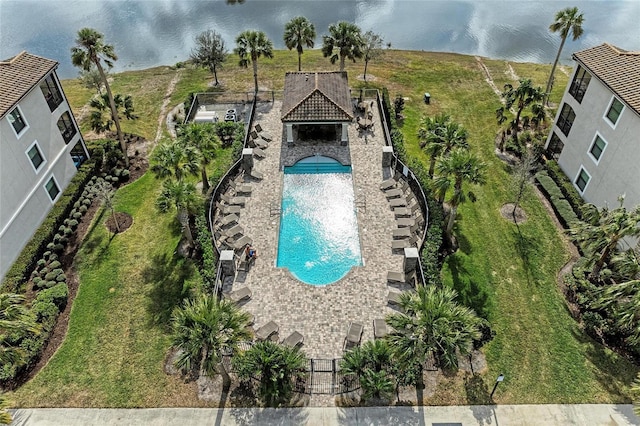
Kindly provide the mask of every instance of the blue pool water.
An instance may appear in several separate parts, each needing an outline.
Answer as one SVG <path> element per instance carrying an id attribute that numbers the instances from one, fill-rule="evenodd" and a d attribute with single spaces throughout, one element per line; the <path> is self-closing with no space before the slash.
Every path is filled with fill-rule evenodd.
<path id="1" fill-rule="evenodd" d="M 351 268 L 362 264 L 354 197 L 351 168 L 327 157 L 315 156 L 300 161 L 291 167 L 285 167 L 277 263 L 277 267 L 286 267 L 300 281 L 314 285 L 324 285 L 332 283 L 345 276 Z"/>

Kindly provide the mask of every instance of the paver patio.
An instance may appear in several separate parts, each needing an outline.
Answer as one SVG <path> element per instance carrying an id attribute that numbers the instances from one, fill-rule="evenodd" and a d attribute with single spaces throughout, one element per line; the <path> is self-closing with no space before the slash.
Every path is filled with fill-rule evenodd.
<path id="1" fill-rule="evenodd" d="M 232 289 L 248 286 L 254 295 L 242 307 L 255 316 L 255 328 L 274 320 L 279 326 L 279 341 L 297 330 L 304 336 L 303 351 L 311 358 L 333 358 L 341 356 L 344 340 L 350 320 L 364 324 L 363 342 L 373 339 L 373 319 L 384 317 L 393 310 L 387 304 L 387 271 L 401 271 L 402 255 L 392 252 L 392 232 L 396 227 L 394 215 L 379 185 L 383 181 L 382 150 L 385 145 L 379 114 L 375 109 L 373 132 L 361 133 L 355 122 L 348 126 L 349 142 L 347 146 L 316 144 L 303 144 L 290 147 L 283 143 L 283 126 L 280 120 L 280 101 L 257 107 L 254 124 L 259 123 L 263 129 L 274 137 L 265 150 L 265 159 L 254 159 L 254 169 L 264 174 L 264 180 L 252 182 L 252 193 L 242 211 L 238 222 L 252 240 L 258 252 L 258 258 L 248 272 L 239 271 Z M 298 281 L 285 269 L 276 267 L 279 215 L 271 215 L 272 207 L 280 208 L 283 182 L 283 166 L 293 165 L 297 160 L 317 153 L 330 156 L 352 165 L 353 177 L 363 266 L 355 267 L 338 282 L 325 286 L 314 286 Z"/>

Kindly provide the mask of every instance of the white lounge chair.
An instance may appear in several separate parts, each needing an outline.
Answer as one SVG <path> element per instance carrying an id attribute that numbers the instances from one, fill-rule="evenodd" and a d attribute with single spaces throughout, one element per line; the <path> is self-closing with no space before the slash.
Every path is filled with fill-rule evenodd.
<path id="1" fill-rule="evenodd" d="M 303 344 L 304 338 L 302 334 L 297 331 L 295 331 L 292 333 L 285 339 L 282 342 L 283 345 L 286 346 L 293 348 Z"/>
<path id="2" fill-rule="evenodd" d="M 243 287 L 237 290 L 227 293 L 223 293 L 224 298 L 231 301 L 235 303 L 239 303 L 241 301 L 245 299 L 250 299 L 252 295 L 251 290 L 247 287 Z"/>
<path id="3" fill-rule="evenodd" d="M 374 333 L 374 337 L 375 339 L 384 338 L 388 333 L 388 328 L 386 323 L 384 319 L 374 319 L 373 322 Z"/>
<path id="4" fill-rule="evenodd" d="M 354 347 L 359 345 L 361 340 L 364 328 L 361 324 L 354 322 L 350 322 L 346 337 L 344 343 L 344 350 Z"/>
<path id="5" fill-rule="evenodd" d="M 279 331 L 279 325 L 273 321 L 271 321 L 259 328 L 255 333 L 257 339 L 262 340 L 266 340 Z"/>

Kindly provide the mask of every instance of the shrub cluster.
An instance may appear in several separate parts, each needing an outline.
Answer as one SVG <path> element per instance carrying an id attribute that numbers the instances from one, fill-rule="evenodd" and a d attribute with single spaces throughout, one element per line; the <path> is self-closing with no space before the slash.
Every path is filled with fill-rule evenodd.
<path id="1" fill-rule="evenodd" d="M 200 255 L 200 260 L 199 264 L 200 274 L 203 280 L 203 287 L 206 293 L 213 293 L 215 287 L 216 269 L 217 262 L 216 253 L 213 247 L 211 234 L 207 222 L 206 215 L 206 211 L 195 218 L 196 234 L 196 244 L 197 250 Z"/>
<path id="2" fill-rule="evenodd" d="M 578 218 L 582 218 L 582 208 L 584 201 L 572 183 L 560 168 L 557 162 L 553 160 L 548 160 L 545 164 L 545 168 L 549 176 L 556 183 L 564 198 L 570 205 L 574 213 Z"/>
<path id="3" fill-rule="evenodd" d="M 564 196 L 564 194 L 554 180 L 544 171 L 540 171 L 535 175 L 535 179 L 540 189 L 547 197 L 550 201 L 553 208 L 560 221 L 565 228 L 569 228 L 572 224 L 579 219 L 571 205 Z"/>

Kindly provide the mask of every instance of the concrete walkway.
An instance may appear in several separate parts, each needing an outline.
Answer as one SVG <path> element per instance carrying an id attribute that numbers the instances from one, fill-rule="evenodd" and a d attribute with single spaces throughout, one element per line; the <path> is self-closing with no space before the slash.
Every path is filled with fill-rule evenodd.
<path id="1" fill-rule="evenodd" d="M 632 405 L 508 405 L 486 406 L 416 407 L 321 408 L 313 407 L 277 409 L 237 408 L 218 409 L 176 408 L 142 409 L 21 409 L 13 412 L 14 420 L 13 425 L 58 425 L 75 426 L 98 425 L 251 425 L 405 425 L 428 426 L 466 426 L 475 425 L 484 426 L 533 425 L 537 426 L 552 425 L 601 425 L 605 426 L 640 425 L 640 419 L 634 415 Z"/>

